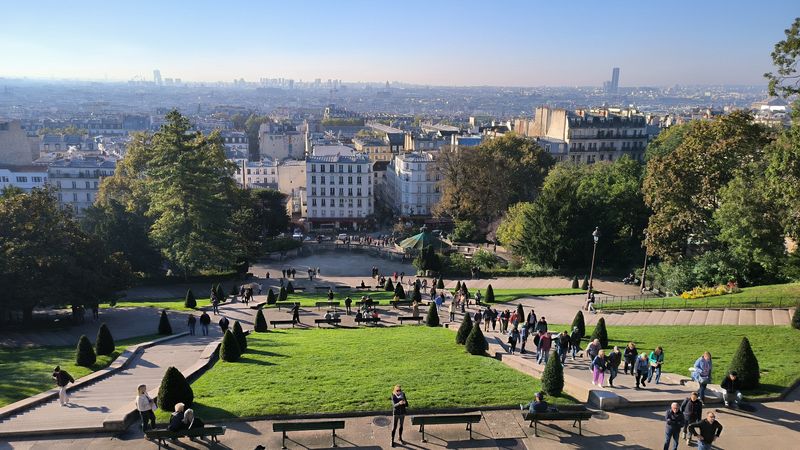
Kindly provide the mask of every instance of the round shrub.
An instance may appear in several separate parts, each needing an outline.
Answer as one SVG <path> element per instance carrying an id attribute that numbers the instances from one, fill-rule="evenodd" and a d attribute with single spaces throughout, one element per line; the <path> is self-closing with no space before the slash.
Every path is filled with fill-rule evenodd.
<path id="1" fill-rule="evenodd" d="M 269 305 L 273 305 L 277 302 L 277 298 L 273 290 L 271 288 L 268 290 L 266 303 Z"/>
<path id="2" fill-rule="evenodd" d="M 172 335 L 172 329 L 167 315 L 166 310 L 162 310 L 162 311 L 158 327 L 158 334 L 163 335 Z"/>
<path id="3" fill-rule="evenodd" d="M 106 324 L 104 322 L 100 327 L 97 334 L 96 341 L 96 345 L 97 355 L 111 355 L 115 350 L 115 345 L 114 340 Z"/>
<path id="4" fill-rule="evenodd" d="M 572 322 L 571 329 L 572 331 L 576 326 L 582 339 L 585 335 L 585 322 L 584 317 L 582 311 L 578 310 Z"/>
<path id="5" fill-rule="evenodd" d="M 747 337 L 743 337 L 738 349 L 731 361 L 729 369 L 729 373 L 734 371 L 737 372 L 743 390 L 748 389 L 753 389 L 759 386 L 760 378 L 760 369 L 758 361 L 754 353 Z"/>
<path id="6" fill-rule="evenodd" d="M 590 340 L 598 339 L 602 348 L 608 347 L 608 338 L 606 326 L 604 318 L 600 318 L 598 321 L 592 334 Z"/>
<path id="7" fill-rule="evenodd" d="M 473 326 L 473 323 L 470 314 L 465 314 L 461 324 L 457 332 L 456 337 L 456 343 L 461 345 L 465 344 Z"/>
<path id="8" fill-rule="evenodd" d="M 241 351 L 237 340 L 233 333 L 232 333 L 230 329 L 225 332 L 219 351 L 219 356 L 221 360 L 228 362 L 233 362 L 238 361 L 241 355 Z"/>
<path id="9" fill-rule="evenodd" d="M 233 325 L 233 333 L 236 338 L 237 342 L 239 345 L 240 352 L 243 353 L 247 350 L 247 340 L 239 321 L 235 321 Z"/>
<path id="10" fill-rule="evenodd" d="M 158 393 L 157 403 L 159 408 L 166 412 L 173 412 L 176 403 L 184 403 L 187 409 L 192 406 L 194 397 L 192 388 L 181 372 L 176 367 L 169 367 L 166 371 L 162 379 Z"/>
<path id="11" fill-rule="evenodd" d="M 187 308 L 192 308 L 192 309 L 196 308 L 197 304 L 195 296 L 192 290 L 188 289 L 185 297 L 184 306 Z"/>
<path id="12" fill-rule="evenodd" d="M 263 313 L 262 309 L 258 309 L 255 320 L 254 327 L 254 331 L 259 332 L 268 332 L 268 326 Z"/>
<path id="13" fill-rule="evenodd" d="M 494 303 L 495 299 L 493 288 L 491 284 L 489 284 L 486 289 L 485 299 L 484 302 L 487 303 Z"/>
<path id="14" fill-rule="evenodd" d="M 394 292 L 397 297 L 402 300 L 406 298 L 406 295 L 403 287 L 401 283 L 397 283 L 395 286 Z"/>
<path id="15" fill-rule="evenodd" d="M 395 290 L 394 285 L 391 280 L 391 278 L 387 278 L 384 286 L 384 290 L 388 292 L 392 292 Z"/>
<path id="16" fill-rule="evenodd" d="M 436 327 L 440 326 L 438 311 L 435 303 L 431 302 L 429 307 L 425 321 L 426 325 L 430 327 Z"/>
<path id="17" fill-rule="evenodd" d="M 488 344 L 481 330 L 481 326 L 473 326 L 467 338 L 465 345 L 466 351 L 474 355 L 484 355 L 488 349 Z"/>
<path id="18" fill-rule="evenodd" d="M 96 360 L 96 355 L 93 347 L 88 338 L 83 334 L 79 339 L 77 346 L 76 353 L 76 362 L 77 366 L 90 367 L 95 364 Z"/>
<path id="19" fill-rule="evenodd" d="M 549 356 L 549 357 L 542 375 L 542 390 L 549 395 L 556 396 L 561 394 L 564 386 L 564 378 L 563 367 L 559 359 L 553 351 Z"/>

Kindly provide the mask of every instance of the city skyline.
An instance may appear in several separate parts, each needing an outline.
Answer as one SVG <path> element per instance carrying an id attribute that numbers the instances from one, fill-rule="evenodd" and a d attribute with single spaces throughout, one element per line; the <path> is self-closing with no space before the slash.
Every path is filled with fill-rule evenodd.
<path id="1" fill-rule="evenodd" d="M 619 86 L 716 85 L 765 85 L 762 74 L 773 69 L 768 55 L 796 14 L 791 2 L 777 0 L 756 5 L 748 3 L 731 7 L 729 3 L 675 4 L 669 10 L 653 5 L 625 4 L 601 5 L 586 3 L 557 6 L 509 1 L 501 8 L 480 8 L 478 2 L 406 2 L 400 7 L 354 0 L 332 4 L 315 1 L 264 4 L 241 1 L 225 4 L 225 9 L 212 2 L 197 2 L 190 10 L 178 4 L 145 2 L 127 6 L 90 1 L 71 6 L 47 1 L 34 7 L 18 4 L 8 5 L 0 21 L 0 52 L 5 55 L 0 77 L 14 78 L 128 81 L 134 79 L 152 81 L 156 68 L 163 78 L 178 78 L 190 82 L 230 81 L 234 79 L 287 78 L 309 81 L 319 78 L 358 82 L 396 81 L 410 84 L 448 86 L 602 86 L 615 66 L 620 68 Z"/>

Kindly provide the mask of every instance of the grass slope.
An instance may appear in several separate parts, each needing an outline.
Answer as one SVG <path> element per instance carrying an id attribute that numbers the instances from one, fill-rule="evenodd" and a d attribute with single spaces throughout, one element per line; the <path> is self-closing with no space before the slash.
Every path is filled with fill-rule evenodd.
<path id="1" fill-rule="evenodd" d="M 580 289 L 564 288 L 526 288 L 522 289 L 494 289 L 495 299 L 495 303 L 504 303 L 513 301 L 522 298 L 530 297 L 549 296 L 559 295 L 582 294 L 586 292 Z M 485 289 L 481 290 L 483 296 L 485 297 Z"/>
<path id="2" fill-rule="evenodd" d="M 800 298 L 800 283 L 787 283 L 789 284 L 767 285 L 743 288 L 740 293 L 696 299 L 685 299 L 678 297 L 654 298 L 649 299 L 613 301 L 606 303 L 602 302 L 596 305 L 596 309 L 608 309 L 612 310 L 629 309 L 662 309 L 703 308 L 742 307 L 746 308 L 757 307 L 783 307 L 794 306 Z"/>
<path id="3" fill-rule="evenodd" d="M 148 335 L 135 338 L 120 340 L 115 342 L 116 348 L 115 352 L 107 356 L 98 356 L 96 364 L 89 368 L 75 365 L 76 346 L 62 347 L 0 348 L 0 407 L 56 387 L 51 377 L 54 366 L 59 365 L 70 373 L 76 380 L 93 372 L 108 367 L 126 347 L 162 337 L 157 335 Z"/>
<path id="4" fill-rule="evenodd" d="M 197 309 L 188 308 L 184 306 L 185 299 L 181 298 L 180 299 L 164 300 L 150 300 L 146 299 L 136 300 L 137 299 L 117 302 L 114 307 L 147 307 L 159 309 L 164 309 L 176 311 L 195 311 L 200 308 L 211 306 L 210 298 L 197 298 Z"/>
<path id="5" fill-rule="evenodd" d="M 429 408 L 510 405 L 530 401 L 534 392 L 541 388 L 540 381 L 506 366 L 494 359 L 469 355 L 454 340 L 453 332 L 443 328 L 411 327 L 392 328 L 283 330 L 255 334 L 248 338 L 248 350 L 239 363 L 219 362 L 193 384 L 197 412 L 202 418 L 216 419 L 274 414 L 291 414 L 389 410 L 391 389 L 396 384 L 402 384 L 412 408 Z M 571 399 L 565 397 L 549 399 L 558 403 L 569 403 Z M 168 416 L 162 412 L 160 420 Z"/>

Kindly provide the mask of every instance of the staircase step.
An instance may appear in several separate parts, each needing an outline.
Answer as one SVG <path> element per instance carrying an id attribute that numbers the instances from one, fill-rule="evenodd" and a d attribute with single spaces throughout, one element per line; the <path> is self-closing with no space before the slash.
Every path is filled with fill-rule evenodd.
<path id="1" fill-rule="evenodd" d="M 756 325 L 756 310 L 739 310 L 738 321 L 738 325 Z"/>
<path id="2" fill-rule="evenodd" d="M 755 320 L 757 325 L 774 325 L 773 312 L 772 310 L 764 309 L 759 309 L 755 311 Z"/>
<path id="3" fill-rule="evenodd" d="M 739 310 L 731 309 L 724 309 L 723 312 L 722 325 L 737 325 L 739 321 Z"/>
<path id="4" fill-rule="evenodd" d="M 675 324 L 675 322 L 678 316 L 679 312 L 678 310 L 666 310 L 663 314 L 659 320 L 658 325 L 671 325 Z"/>
<path id="5" fill-rule="evenodd" d="M 791 322 L 791 318 L 794 312 L 794 309 L 772 309 L 773 323 L 776 325 L 789 325 Z"/>
<path id="6" fill-rule="evenodd" d="M 692 313 L 691 318 L 689 322 L 690 325 L 705 325 L 708 314 L 708 310 L 693 310 Z"/>
<path id="7" fill-rule="evenodd" d="M 705 325 L 721 325 L 723 317 L 723 310 L 718 310 L 709 310 L 706 318 Z"/>
<path id="8" fill-rule="evenodd" d="M 646 322 L 647 325 L 651 325 L 658 324 L 663 316 L 665 315 L 665 311 L 652 311 Z"/>
<path id="9" fill-rule="evenodd" d="M 676 324 L 685 325 L 690 324 L 692 316 L 695 311 L 682 309 L 683 310 L 679 310 L 674 322 Z"/>

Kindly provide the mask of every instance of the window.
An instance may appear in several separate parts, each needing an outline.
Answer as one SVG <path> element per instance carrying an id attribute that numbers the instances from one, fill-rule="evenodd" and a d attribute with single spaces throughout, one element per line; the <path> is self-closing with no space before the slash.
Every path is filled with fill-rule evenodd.
<path id="1" fill-rule="evenodd" d="M 335 196 L 335 188 L 330 188 L 329 192 L 330 194 L 330 196 Z"/>
<path id="2" fill-rule="evenodd" d="M 251 173 L 251 169 L 247 169 L 247 172 L 246 172 L 249 176 Z"/>
<path id="3" fill-rule="evenodd" d="M 312 198 L 312 206 L 317 206 L 317 202 L 316 198 Z"/>
<path id="4" fill-rule="evenodd" d="M 352 198 L 353 192 L 352 188 L 348 188 L 348 196 L 351 196 Z"/>
<path id="5" fill-rule="evenodd" d="M 316 187 L 312 187 L 311 194 L 312 196 L 316 196 L 317 194 L 317 192 Z"/>
<path id="6" fill-rule="evenodd" d="M 339 198 L 339 206 L 340 208 L 344 207 L 344 200 L 343 198 Z"/>
<path id="7" fill-rule="evenodd" d="M 322 207 L 326 206 L 326 200 L 327 199 L 323 198 L 321 200 L 321 206 L 324 206 Z"/>
<path id="8" fill-rule="evenodd" d="M 361 173 L 361 166 L 359 166 L 361 165 L 357 166 L 357 173 Z"/>
<path id="9" fill-rule="evenodd" d="M 89 181 L 86 181 L 85 183 L 85 187 L 86 189 L 90 189 L 91 187 L 89 186 L 91 186 Z"/>
<path id="10" fill-rule="evenodd" d="M 357 188 L 357 196 L 361 197 L 360 196 L 362 195 L 361 188 Z"/>
<path id="11" fill-rule="evenodd" d="M 76 181 L 72 181 L 72 189 L 76 189 L 77 188 L 76 183 Z"/>
<path id="12" fill-rule="evenodd" d="M 358 185 L 362 184 L 362 180 L 360 176 L 358 176 L 357 179 L 357 183 Z"/>
<path id="13" fill-rule="evenodd" d="M 351 185 L 353 184 L 353 178 L 354 177 L 350 176 L 348 178 L 348 184 Z"/>
<path id="14" fill-rule="evenodd" d="M 356 203 L 358 208 L 362 207 L 362 200 L 359 198 L 358 198 Z"/>
<path id="15" fill-rule="evenodd" d="M 344 184 L 344 178 L 345 177 L 341 176 L 339 178 L 339 184 Z"/>
<path id="16" fill-rule="evenodd" d="M 86 193 L 86 200 L 87 202 L 91 202 L 91 195 L 90 193 Z"/>
<path id="17" fill-rule="evenodd" d="M 32 182 L 40 183 L 42 182 L 42 178 L 40 177 L 32 177 Z"/>
<path id="18" fill-rule="evenodd" d="M 339 194 L 340 196 L 344 196 L 344 188 L 340 188 L 339 190 Z"/>
<path id="19" fill-rule="evenodd" d="M 331 173 L 335 172 L 335 166 L 334 164 L 330 164 L 329 167 Z"/>
<path id="20" fill-rule="evenodd" d="M 77 202 L 78 201 L 77 197 L 77 193 L 73 193 L 73 202 Z"/>
<path id="21" fill-rule="evenodd" d="M 22 183 L 26 183 L 27 181 L 27 177 L 23 176 L 17 176 L 16 179 L 17 182 Z"/>
<path id="22" fill-rule="evenodd" d="M 320 172 L 323 172 L 324 174 L 325 170 L 325 166 L 326 165 L 322 164 L 320 166 Z"/>
<path id="23" fill-rule="evenodd" d="M 340 164 L 339 167 L 339 172 L 342 173 L 344 172 L 344 166 Z"/>
<path id="24" fill-rule="evenodd" d="M 316 176 L 314 176 L 312 175 L 311 179 L 311 183 L 314 184 L 316 184 Z"/>
<path id="25" fill-rule="evenodd" d="M 348 165 L 348 173 L 352 173 L 352 165 Z"/>
<path id="26" fill-rule="evenodd" d="M 9 182 L 9 178 L 4 176 L 2 177 L 0 177 L 0 180 L 3 182 Z"/>
<path id="27" fill-rule="evenodd" d="M 321 176 L 320 184 L 324 184 L 322 185 L 326 184 L 325 180 L 325 176 Z"/>

